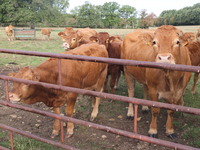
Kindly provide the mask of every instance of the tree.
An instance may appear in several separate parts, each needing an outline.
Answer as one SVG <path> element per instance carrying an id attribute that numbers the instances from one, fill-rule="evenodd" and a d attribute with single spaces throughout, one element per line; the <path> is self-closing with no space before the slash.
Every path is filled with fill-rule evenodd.
<path id="1" fill-rule="evenodd" d="M 128 26 L 132 27 L 133 29 L 136 25 L 136 20 L 137 20 L 136 18 L 137 12 L 135 8 L 128 5 L 123 5 L 119 10 L 120 17 L 123 22 L 123 26 L 124 24 L 125 28 L 128 28 Z"/>
<path id="2" fill-rule="evenodd" d="M 24 25 L 32 25 L 32 24 L 40 22 L 44 24 L 49 25 L 48 23 L 52 22 L 53 20 L 55 21 L 61 13 L 68 5 L 68 0 L 4 0 L 0 5 L 0 9 L 1 17 L 0 15 L 1 20 L 0 21 L 6 23 L 4 24 Z M 60 6 L 63 5 L 63 7 Z"/>
<path id="3" fill-rule="evenodd" d="M 84 5 L 77 7 L 73 10 L 72 9 L 72 13 L 75 17 L 77 22 L 76 22 L 77 27 L 89 27 L 94 28 L 101 27 L 101 17 L 100 10 L 98 6 L 95 6 L 86 1 Z"/>
<path id="4" fill-rule="evenodd" d="M 120 6 L 117 2 L 107 2 L 103 4 L 102 7 L 102 18 L 104 23 L 104 27 L 109 28 L 114 28 L 118 27 L 118 24 L 120 20 L 119 14 L 119 10 Z"/>

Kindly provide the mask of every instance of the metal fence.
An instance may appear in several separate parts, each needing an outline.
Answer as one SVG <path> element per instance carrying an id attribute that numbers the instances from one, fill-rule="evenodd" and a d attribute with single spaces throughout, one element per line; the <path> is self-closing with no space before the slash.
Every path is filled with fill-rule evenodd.
<path id="1" fill-rule="evenodd" d="M 16 78 L 3 75 L 0 75 L 0 79 L 5 80 L 6 97 L 7 101 L 0 100 L 0 104 L 3 105 L 35 113 L 42 115 L 59 119 L 63 122 L 69 121 L 74 123 L 92 128 L 94 128 L 108 132 L 112 133 L 147 142 L 163 146 L 176 149 L 191 150 L 197 150 L 198 148 L 191 147 L 189 146 L 171 142 L 142 135 L 137 133 L 137 123 L 138 105 L 143 105 L 164 108 L 193 114 L 200 115 L 200 109 L 182 106 L 157 102 L 150 101 L 141 99 L 115 95 L 113 94 L 104 93 L 81 89 L 64 86 L 58 85 L 21 79 Z M 134 132 L 130 132 L 122 130 L 89 122 L 65 116 L 61 116 L 56 114 L 44 111 L 39 110 L 32 108 L 10 103 L 8 96 L 8 81 L 22 82 L 28 84 L 40 85 L 47 88 L 51 88 L 87 95 L 102 97 L 124 102 L 133 103 L 135 108 L 134 115 L 135 115 L 134 120 Z M 63 59 L 68 59 L 88 61 L 110 63 L 124 65 L 131 65 L 141 67 L 148 67 L 162 69 L 168 69 L 181 71 L 196 72 L 200 72 L 200 67 L 194 66 L 180 65 L 162 64 L 151 62 L 139 61 L 119 59 L 110 58 L 94 57 L 75 55 L 68 55 L 39 52 L 26 51 L 5 49 L 0 49 L 0 53 L 20 54 L 25 55 L 36 56 L 49 57 Z M 29 133 L 1 124 L 0 123 L 0 128 L 10 131 L 10 141 L 12 150 L 14 150 L 13 137 L 13 132 L 44 142 L 66 149 L 76 149 L 76 148 L 63 144 L 64 140 L 63 123 L 61 123 L 61 143 L 50 140 L 45 139 Z M 58 63 L 58 68 L 61 68 L 60 63 Z M 0 147 L 0 149 L 5 149 L 7 148 Z"/>

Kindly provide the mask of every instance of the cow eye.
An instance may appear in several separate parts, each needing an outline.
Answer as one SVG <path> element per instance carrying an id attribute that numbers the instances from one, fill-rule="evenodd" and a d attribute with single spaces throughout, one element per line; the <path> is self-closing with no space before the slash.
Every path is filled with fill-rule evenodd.
<path id="1" fill-rule="evenodd" d="M 77 39 L 75 38 L 71 39 L 74 41 Z"/>
<path id="2" fill-rule="evenodd" d="M 176 44 L 179 45 L 180 43 L 180 41 L 177 41 Z"/>
<path id="3" fill-rule="evenodd" d="M 153 41 L 153 45 L 156 45 L 156 41 Z"/>

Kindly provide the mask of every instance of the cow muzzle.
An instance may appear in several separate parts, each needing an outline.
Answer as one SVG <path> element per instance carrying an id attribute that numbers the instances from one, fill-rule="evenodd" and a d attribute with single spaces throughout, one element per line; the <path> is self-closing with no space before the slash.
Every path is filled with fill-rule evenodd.
<path id="1" fill-rule="evenodd" d="M 9 98 L 12 103 L 15 103 L 20 101 L 22 99 L 18 98 L 20 97 L 18 96 L 14 93 L 9 93 Z"/>
<path id="2" fill-rule="evenodd" d="M 64 43 L 63 43 L 62 47 L 66 50 L 70 48 L 70 45 L 66 42 Z"/>
<path id="3" fill-rule="evenodd" d="M 175 64 L 175 60 L 172 54 L 170 53 L 167 53 L 163 54 L 158 54 L 156 57 L 156 62 L 158 63 L 162 63 Z"/>

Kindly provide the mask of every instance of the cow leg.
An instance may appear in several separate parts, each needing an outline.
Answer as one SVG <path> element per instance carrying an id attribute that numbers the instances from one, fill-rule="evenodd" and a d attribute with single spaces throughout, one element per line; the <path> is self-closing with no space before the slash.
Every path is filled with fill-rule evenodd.
<path id="1" fill-rule="evenodd" d="M 108 74 L 104 83 L 104 92 L 108 93 Z"/>
<path id="2" fill-rule="evenodd" d="M 77 94 L 73 93 L 68 93 L 68 97 L 66 109 L 65 112 L 66 110 L 66 114 L 68 117 L 72 117 L 74 111 L 75 101 L 76 103 Z M 67 122 L 67 132 L 66 137 L 68 138 L 72 136 L 74 132 L 73 129 L 74 131 L 74 123 L 70 122 Z"/>
<path id="3" fill-rule="evenodd" d="M 48 35 L 48 40 L 50 40 L 50 35 Z"/>
<path id="4" fill-rule="evenodd" d="M 198 79 L 199 73 L 195 73 L 194 76 L 194 81 L 191 92 L 193 95 L 196 91 L 196 86 Z"/>
<path id="5" fill-rule="evenodd" d="M 150 137 L 157 137 L 157 116 L 158 116 L 160 112 L 160 108 L 154 107 L 152 107 L 152 118 L 149 131 L 148 132 Z M 156 90 L 157 89 L 151 88 L 147 89 L 149 90 L 149 96 L 152 101 L 156 101 L 157 103 L 158 99 L 158 94 Z"/>
<path id="6" fill-rule="evenodd" d="M 100 97 L 95 97 L 95 100 L 93 102 L 93 109 L 91 114 L 90 121 L 94 121 L 94 120 L 97 116 L 99 108 L 100 101 Z M 100 92 L 101 92 L 104 90 L 102 89 Z"/>
<path id="7" fill-rule="evenodd" d="M 51 138 L 55 138 L 58 134 L 59 136 L 60 126 L 60 120 L 58 119 L 54 119 L 54 122 L 53 131 L 51 135 Z M 55 114 L 60 114 L 61 112 L 60 111 L 60 107 L 55 107 L 54 106 L 53 111 Z"/>
<path id="8" fill-rule="evenodd" d="M 168 115 L 166 125 L 166 133 L 168 137 L 172 138 L 172 139 L 176 137 L 175 133 L 174 135 L 173 121 L 173 117 L 174 111 L 172 110 L 167 110 Z"/>
<path id="9" fill-rule="evenodd" d="M 132 76 L 127 73 L 126 72 L 125 70 L 125 76 L 128 87 L 128 96 L 130 97 L 134 97 L 134 93 L 135 81 L 132 77 Z M 134 118 L 134 114 L 133 105 L 132 103 L 129 103 L 127 115 L 127 119 L 133 119 Z"/>
<path id="10" fill-rule="evenodd" d="M 117 89 L 119 84 L 119 80 L 121 75 L 121 71 L 119 71 L 117 75 L 117 76 L 114 88 Z"/>
<path id="11" fill-rule="evenodd" d="M 146 101 L 147 99 L 147 87 L 144 83 L 143 85 L 143 97 Z M 144 113 L 148 113 L 149 111 L 149 110 L 148 106 L 142 105 L 142 112 Z"/>
<path id="12" fill-rule="evenodd" d="M 107 68 L 101 73 L 101 77 L 100 75 L 97 85 L 95 89 L 95 91 L 101 92 L 103 91 L 103 87 L 106 79 L 107 79 Z M 91 114 L 90 121 L 93 121 L 97 116 L 99 108 L 100 101 L 100 97 L 95 97 L 95 102 L 93 104 L 93 109 Z"/>
<path id="13" fill-rule="evenodd" d="M 117 74 L 116 73 L 112 73 L 111 76 L 110 83 L 111 93 L 114 94 L 115 92 L 115 88 L 114 88 L 117 78 Z"/>

